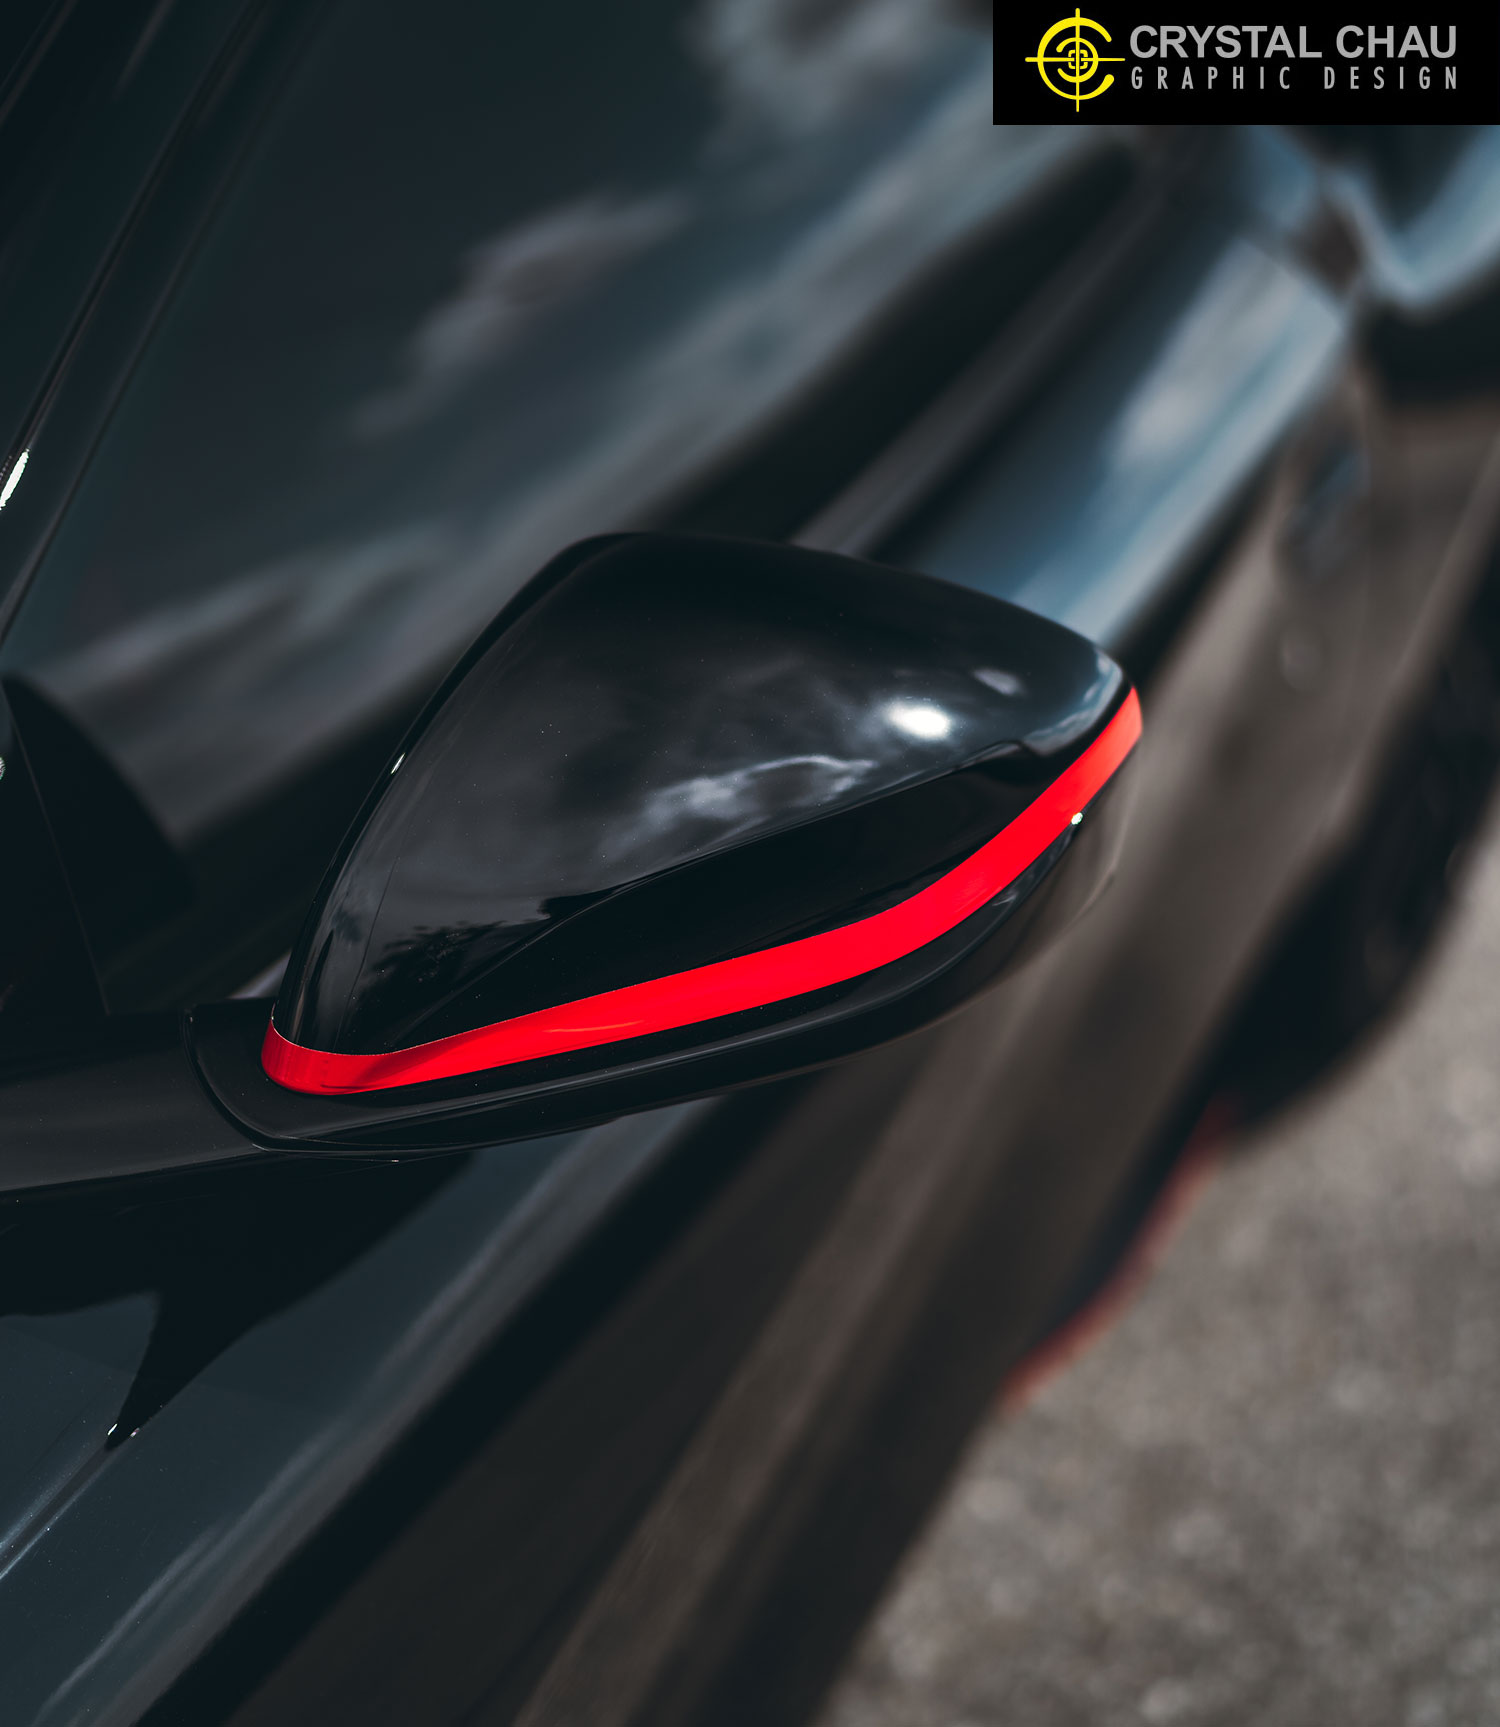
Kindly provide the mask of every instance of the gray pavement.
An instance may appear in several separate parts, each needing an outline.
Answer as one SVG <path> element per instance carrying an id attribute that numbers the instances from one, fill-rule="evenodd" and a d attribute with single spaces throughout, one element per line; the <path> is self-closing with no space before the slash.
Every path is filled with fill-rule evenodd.
<path id="1" fill-rule="evenodd" d="M 1095 1347 L 979 1434 L 948 1498 L 899 1576 L 821 1719 L 820 1727 L 1071 1727 L 1075 1724 L 1415 1727 L 1500 1722 L 1500 825 L 1493 819 L 1437 950 L 1407 1008 L 1353 1064 L 1258 1134 L 1235 1142 L 1204 1187 L 1140 1296 Z"/>

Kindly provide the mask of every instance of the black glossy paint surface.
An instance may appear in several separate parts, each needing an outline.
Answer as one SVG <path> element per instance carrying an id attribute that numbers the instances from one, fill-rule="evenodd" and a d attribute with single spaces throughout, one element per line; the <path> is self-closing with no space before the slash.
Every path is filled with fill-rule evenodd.
<path id="1" fill-rule="evenodd" d="M 17 738 L 7 705 L 0 700 L 0 904 L 5 910 L 0 919 L 0 1072 L 67 1026 L 75 1039 L 102 1017 L 103 1008 L 86 948 L 35 789 L 29 763 Z"/>
<path id="2" fill-rule="evenodd" d="M 111 914 L 89 930 L 112 1009 L 185 1007 L 236 990 L 288 951 L 331 856 L 392 745 L 487 620 L 560 548 L 590 532 L 683 522 L 705 531 L 790 536 L 988 339 L 997 317 L 1129 182 L 1129 153 L 1087 134 L 999 133 L 987 124 L 988 70 L 982 29 L 943 8 L 921 8 L 869 54 L 858 21 L 833 14 L 808 29 L 780 13 L 673 0 L 567 9 L 258 0 L 255 52 L 287 12 L 320 25 L 294 74 L 275 68 L 282 106 L 249 158 L 165 310 L 132 389 L 77 455 L 37 445 L 24 483 L 0 518 L 0 569 L 8 571 L 11 531 L 43 490 L 69 487 L 94 435 L 104 437 L 2 652 L 5 671 L 25 675 L 132 785 L 193 881 L 191 900 L 143 899 L 128 926 Z M 183 25 L 223 6 L 171 6 L 130 92 Z M 0 368 L 47 339 L 22 315 Z M 1067 195 L 1034 199 L 1056 175 Z"/>
<path id="3" fill-rule="evenodd" d="M 850 922 L 911 893 L 995 834 L 1090 742 L 1124 693 L 1119 669 L 1082 639 L 997 601 L 879 567 L 796 549 L 644 534 L 586 544 L 561 556 L 480 639 L 373 797 L 294 954 L 274 1015 L 281 1035 L 313 1049 L 364 1052 L 392 1050 Z"/>
<path id="4" fill-rule="evenodd" d="M 153 1191 L 103 1190 L 75 1201 L 0 1212 L 5 1251 L 0 1268 L 0 1311 L 38 1317 L 145 1295 L 155 1301 L 149 1341 L 108 1436 L 111 1448 L 125 1441 L 239 1336 L 335 1276 L 444 1185 L 465 1173 L 463 1158 L 425 1161 L 397 1171 L 268 1159 Z"/>

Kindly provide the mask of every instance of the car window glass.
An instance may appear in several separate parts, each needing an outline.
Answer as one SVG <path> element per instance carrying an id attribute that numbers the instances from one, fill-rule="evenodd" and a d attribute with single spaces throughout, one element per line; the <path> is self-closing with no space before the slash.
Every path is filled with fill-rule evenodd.
<path id="1" fill-rule="evenodd" d="M 321 33 L 147 353 L 3 651 L 4 680 L 74 875 L 113 1006 L 152 1006 L 232 987 L 284 949 L 351 812 L 423 695 L 509 594 L 563 544 L 599 530 L 656 520 L 794 404 L 904 287 L 1091 144 L 1087 133 L 992 127 L 988 38 L 953 7 L 892 0 L 700 0 L 586 10 L 379 3 L 342 8 Z M 101 846 L 128 829 L 124 870 L 100 868 Z M 93 813 L 110 798 L 121 815 L 107 836 Z"/>

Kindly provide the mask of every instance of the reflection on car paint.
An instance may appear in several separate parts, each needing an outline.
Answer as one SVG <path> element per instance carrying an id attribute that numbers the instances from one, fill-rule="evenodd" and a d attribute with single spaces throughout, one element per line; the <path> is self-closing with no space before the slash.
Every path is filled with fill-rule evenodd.
<path id="1" fill-rule="evenodd" d="M 276 236 L 300 211 L 257 210 L 256 174 L 198 268 L 207 293 L 248 243 L 266 260 L 254 337 L 199 328 L 192 282 L 158 338 L 153 388 L 139 390 L 117 417 L 104 461 L 137 477 L 97 512 L 76 511 L 4 653 L 106 746 L 174 843 L 188 847 L 377 714 L 430 685 L 513 589 L 561 546 L 587 533 L 647 519 L 792 401 L 932 259 L 1025 195 L 1062 157 L 1093 145 L 1040 129 L 1011 134 L 989 127 L 989 57 L 980 39 L 931 13 L 903 31 L 901 54 L 844 75 L 841 100 L 793 103 L 739 66 L 715 62 L 728 110 L 703 114 L 686 184 L 633 197 L 587 189 L 464 244 L 459 256 L 415 257 L 395 211 L 388 220 L 400 252 L 382 257 L 380 321 L 359 314 L 360 289 L 328 254 L 312 259 Z M 158 447 L 180 427 L 184 393 L 192 391 L 215 472 L 203 478 L 214 514 L 164 547 L 152 498 L 192 454 Z M 253 385 L 233 362 L 216 395 L 204 399 L 202 372 L 251 347 L 271 365 Z M 348 304 L 304 303 L 300 284 L 311 270 L 345 280 Z M 616 132 L 584 182 L 634 173 Z M 309 97 L 339 71 L 342 40 L 333 33 L 307 77 Z M 483 118 L 501 152 L 518 118 L 496 99 Z M 441 204 L 444 140 L 435 141 L 420 197 Z M 281 147 L 302 153 L 309 199 L 328 167 L 294 137 Z M 705 54 L 740 35 L 721 24 L 691 36 Z M 111 594 L 103 609 L 84 599 L 107 563 Z M 388 334 L 396 293 L 412 326 Z M 286 198 L 284 169 L 274 155 L 263 170 Z M 443 284 L 433 304 L 405 309 L 433 281 Z M 330 254 L 348 242 L 336 224 L 323 243 Z M 338 375 L 324 357 L 335 319 Z M 516 193 L 497 176 L 496 209 Z M 473 220 L 466 188 L 457 219 Z"/>
<path id="2" fill-rule="evenodd" d="M 893 541 L 886 554 L 1033 609 L 1117 651 L 1191 553 L 1239 496 L 1289 421 L 1324 388 L 1348 338 L 1349 316 L 1323 289 L 1242 236 L 1209 226 L 1178 239 L 1111 326 L 1085 347 L 1027 426 L 1023 444 L 1003 438 L 992 456 L 934 510 L 930 532 L 920 520 Z"/>

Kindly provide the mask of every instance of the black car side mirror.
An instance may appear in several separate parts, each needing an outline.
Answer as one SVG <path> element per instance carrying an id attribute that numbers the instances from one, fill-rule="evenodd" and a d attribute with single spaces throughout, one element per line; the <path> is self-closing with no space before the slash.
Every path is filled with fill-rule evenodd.
<path id="1" fill-rule="evenodd" d="M 1107 792 L 1140 732 L 1139 706 L 1120 669 L 1084 639 L 1015 607 L 935 580 L 785 546 L 641 534 L 586 541 L 560 556 L 499 616 L 446 681 L 360 813 L 315 902 L 267 1025 L 263 1003 L 226 1004 L 194 1013 L 190 1039 L 199 1070 L 224 1110 L 260 1142 L 338 1149 L 435 1149 L 543 1131 L 825 1063 L 907 1032 L 956 1008 L 1078 912 L 1109 871 L 1119 810 Z"/>

